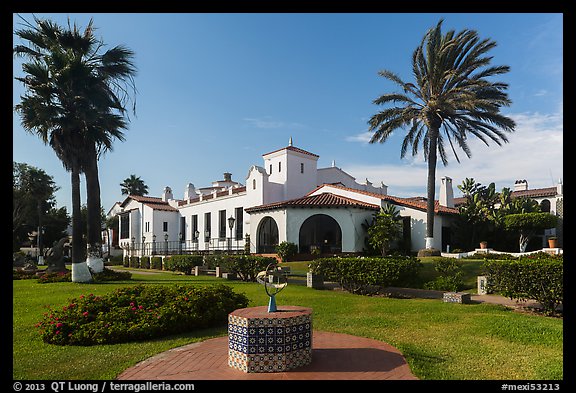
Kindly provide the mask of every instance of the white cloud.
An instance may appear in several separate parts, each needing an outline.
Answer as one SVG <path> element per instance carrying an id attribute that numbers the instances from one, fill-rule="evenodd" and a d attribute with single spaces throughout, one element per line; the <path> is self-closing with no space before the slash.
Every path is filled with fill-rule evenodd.
<path id="1" fill-rule="evenodd" d="M 489 147 L 476 138 L 468 140 L 472 156 L 469 160 L 462 151 L 457 151 L 461 161 L 460 165 L 453 157 L 449 157 L 449 163 L 445 168 L 440 162 L 436 169 L 437 187 L 442 176 L 453 178 L 455 196 L 461 195 L 457 187 L 467 176 L 485 185 L 495 181 L 497 190 L 506 187 L 512 188 L 516 179 L 526 179 L 530 189 L 554 186 L 559 179 L 563 178 L 563 117 L 561 112 L 550 114 L 530 113 L 510 114 L 516 123 L 516 131 L 508 136 L 509 142 L 500 146 L 492 142 Z M 389 194 L 404 197 L 426 195 L 427 165 L 420 155 L 397 165 L 370 165 L 358 163 L 341 168 L 358 179 L 367 178 L 376 184 L 382 181 L 388 185 Z"/>
<path id="2" fill-rule="evenodd" d="M 365 144 L 369 143 L 373 134 L 373 132 L 369 131 L 355 135 L 346 137 L 345 140 L 349 142 L 356 142 L 365 143 Z"/>

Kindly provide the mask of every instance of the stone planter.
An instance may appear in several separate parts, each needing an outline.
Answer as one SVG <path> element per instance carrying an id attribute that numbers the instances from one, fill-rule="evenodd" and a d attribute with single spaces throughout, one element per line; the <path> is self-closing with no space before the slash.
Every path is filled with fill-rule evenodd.
<path id="1" fill-rule="evenodd" d="M 481 243 L 480 241 L 480 248 L 483 249 L 487 249 L 488 247 L 488 243 L 486 241 L 482 241 Z"/>
<path id="2" fill-rule="evenodd" d="M 548 240 L 548 244 L 549 248 L 558 248 L 558 242 L 556 238 L 549 238 Z"/>

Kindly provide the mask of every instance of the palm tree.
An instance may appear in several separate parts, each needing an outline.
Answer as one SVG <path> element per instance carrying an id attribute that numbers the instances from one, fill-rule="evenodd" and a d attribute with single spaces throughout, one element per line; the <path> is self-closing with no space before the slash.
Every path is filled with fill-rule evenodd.
<path id="1" fill-rule="evenodd" d="M 446 167 L 448 160 L 445 143 L 448 143 L 458 162 L 455 144 L 459 146 L 467 156 L 471 158 L 471 152 L 467 142 L 470 135 L 477 137 L 486 144 L 491 140 L 500 145 L 508 140 L 505 133 L 514 131 L 515 125 L 514 121 L 500 113 L 500 108 L 512 104 L 506 93 L 508 85 L 501 82 L 491 82 L 487 78 L 509 72 L 509 66 L 489 66 L 492 58 L 485 54 L 497 44 L 489 39 L 480 40 L 476 31 L 466 29 L 457 34 L 452 30 L 443 35 L 441 31 L 442 19 L 436 26 L 427 32 L 412 55 L 412 71 L 416 83 L 406 83 L 400 77 L 388 70 L 379 71 L 379 75 L 391 81 L 402 88 L 403 92 L 385 94 L 372 101 L 377 105 L 394 105 L 372 116 L 368 122 L 370 131 L 375 131 L 369 143 L 384 142 L 398 127 L 407 131 L 400 150 L 402 159 L 411 146 L 412 155 L 416 155 L 421 145 L 428 165 L 426 248 L 433 248 L 435 191 L 435 174 L 438 155 Z"/>
<path id="2" fill-rule="evenodd" d="M 130 195 L 143 196 L 148 194 L 148 187 L 141 178 L 133 174 L 127 178 L 120 184 L 121 188 L 122 195 Z"/>
<path id="3" fill-rule="evenodd" d="M 132 61 L 133 53 L 124 47 L 118 46 L 100 54 L 103 43 L 96 40 L 93 34 L 92 19 L 83 33 L 75 26 L 64 29 L 50 21 L 35 18 L 36 26 L 27 23 L 29 28 L 16 31 L 16 35 L 29 42 L 30 46 L 18 45 L 13 49 L 16 55 L 28 58 L 32 62 L 23 64 L 24 78 L 17 78 L 27 87 L 27 93 L 15 110 L 20 112 L 24 129 L 38 134 L 45 143 L 50 143 L 67 170 L 72 172 L 73 214 L 73 235 L 80 239 L 81 228 L 74 229 L 80 223 L 78 219 L 80 208 L 79 175 L 83 171 L 86 176 L 88 216 L 88 259 L 95 258 L 95 271 L 103 269 L 100 253 L 101 234 L 100 195 L 97 161 L 102 153 L 112 148 L 112 140 L 117 139 L 123 140 L 122 129 L 126 128 L 124 104 L 129 96 L 127 86 L 133 86 L 135 71 Z M 80 273 L 80 266 L 73 264 L 73 279 L 76 266 L 79 273 L 78 281 L 86 281 L 91 277 L 87 268 Z"/>

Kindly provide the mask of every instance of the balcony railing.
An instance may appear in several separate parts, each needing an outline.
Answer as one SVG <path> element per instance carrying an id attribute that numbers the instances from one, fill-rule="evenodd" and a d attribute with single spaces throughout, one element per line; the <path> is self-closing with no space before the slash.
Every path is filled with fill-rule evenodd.
<path id="1" fill-rule="evenodd" d="M 157 241 L 134 243 L 128 242 L 121 244 L 122 248 L 127 251 L 130 255 L 138 256 L 147 255 L 167 255 L 188 254 L 205 253 L 232 252 L 234 253 L 243 252 L 245 248 L 245 239 L 227 238 L 212 238 L 206 239 L 179 241 Z"/>

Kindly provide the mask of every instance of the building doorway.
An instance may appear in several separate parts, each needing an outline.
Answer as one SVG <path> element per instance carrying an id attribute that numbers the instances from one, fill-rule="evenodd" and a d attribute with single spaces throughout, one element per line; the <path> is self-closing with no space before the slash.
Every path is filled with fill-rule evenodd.
<path id="1" fill-rule="evenodd" d="M 299 247 L 300 253 L 310 253 L 314 249 L 319 249 L 321 253 L 342 253 L 342 232 L 340 226 L 334 218 L 324 214 L 316 214 L 305 220 L 300 229 L 299 236 Z"/>
<path id="2" fill-rule="evenodd" d="M 258 233 L 257 253 L 265 254 L 270 253 L 276 253 L 276 246 L 279 244 L 278 227 L 275 221 L 272 217 L 267 216 L 261 221 L 259 226 Z"/>

